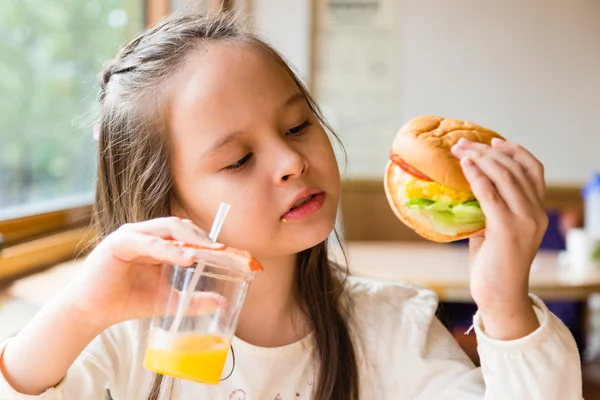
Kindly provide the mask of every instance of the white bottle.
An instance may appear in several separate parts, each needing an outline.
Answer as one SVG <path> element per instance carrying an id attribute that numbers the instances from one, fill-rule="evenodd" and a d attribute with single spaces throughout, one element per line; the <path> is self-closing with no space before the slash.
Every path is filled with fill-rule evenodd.
<path id="1" fill-rule="evenodd" d="M 600 173 L 595 173 L 583 188 L 584 208 L 584 229 L 593 241 L 600 241 Z"/>

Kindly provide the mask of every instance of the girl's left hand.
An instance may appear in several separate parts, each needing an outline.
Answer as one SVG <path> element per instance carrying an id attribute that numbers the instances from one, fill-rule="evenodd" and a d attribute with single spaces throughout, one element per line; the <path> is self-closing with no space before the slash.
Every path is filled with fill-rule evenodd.
<path id="1" fill-rule="evenodd" d="M 548 219 L 544 206 L 545 184 L 542 164 L 530 153 L 519 145 L 498 139 L 494 139 L 491 146 L 462 139 L 452 148 L 453 154 L 460 159 L 463 171 L 486 217 L 485 234 L 470 238 L 470 288 L 473 299 L 478 306 L 487 334 L 498 339 L 510 340 L 527 335 L 539 326 L 528 294 L 530 268 L 541 243 L 548 224 Z"/>

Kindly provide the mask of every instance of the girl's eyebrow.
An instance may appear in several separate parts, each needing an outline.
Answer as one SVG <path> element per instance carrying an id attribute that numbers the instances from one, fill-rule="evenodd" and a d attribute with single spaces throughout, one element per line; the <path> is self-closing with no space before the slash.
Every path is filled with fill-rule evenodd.
<path id="1" fill-rule="evenodd" d="M 298 102 L 303 102 L 307 100 L 302 92 L 295 92 L 283 103 L 281 107 L 282 109 L 289 106 L 293 105 Z"/>
<path id="2" fill-rule="evenodd" d="M 242 131 L 236 131 L 229 134 L 219 139 L 206 151 L 202 154 L 202 158 L 211 156 L 215 154 L 220 149 L 226 145 L 236 140 L 237 137 L 243 133 Z"/>

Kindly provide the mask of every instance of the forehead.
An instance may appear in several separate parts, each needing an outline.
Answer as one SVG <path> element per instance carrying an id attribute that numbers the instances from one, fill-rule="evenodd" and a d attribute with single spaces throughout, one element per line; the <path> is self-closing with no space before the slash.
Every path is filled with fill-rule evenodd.
<path id="1" fill-rule="evenodd" d="M 287 71 L 263 49 L 258 49 L 254 45 L 242 43 L 217 43 L 204 45 L 191 55 L 175 80 L 170 104 L 172 127 L 176 129 L 180 122 L 191 118 L 201 120 L 197 123 L 208 123 L 212 120 L 218 120 L 221 124 L 226 121 L 239 122 L 245 118 L 256 116 L 265 117 L 293 93 L 298 91 L 297 85 Z"/>

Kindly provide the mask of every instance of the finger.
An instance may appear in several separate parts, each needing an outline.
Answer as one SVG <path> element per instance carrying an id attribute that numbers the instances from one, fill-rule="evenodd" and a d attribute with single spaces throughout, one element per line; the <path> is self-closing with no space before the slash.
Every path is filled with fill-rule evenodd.
<path id="1" fill-rule="evenodd" d="M 477 155 L 484 156 L 489 156 L 494 158 L 512 173 L 517 179 L 522 189 L 528 198 L 532 203 L 540 205 L 541 201 L 536 192 L 533 182 L 527 177 L 523 168 L 519 163 L 510 156 L 499 150 L 482 143 L 478 143 L 466 141 L 459 141 L 458 145 L 453 149 L 453 153 L 459 157 L 464 156 L 469 156 L 474 159 Z"/>
<path id="2" fill-rule="evenodd" d="M 532 204 L 523 190 L 517 178 L 513 175 L 511 171 L 505 167 L 495 159 L 491 157 L 479 156 L 471 159 L 482 173 L 489 179 L 504 202 L 513 213 L 517 215 L 528 215 L 532 210 Z"/>
<path id="3" fill-rule="evenodd" d="M 470 158 L 463 158 L 460 162 L 463 172 L 470 185 L 473 192 L 479 203 L 486 218 L 505 218 L 509 212 L 508 208 L 492 183 L 489 179 Z"/>
<path id="4" fill-rule="evenodd" d="M 212 292 L 203 292 L 195 291 L 191 297 L 187 308 L 184 312 L 186 316 L 200 316 L 213 314 L 220 309 L 227 309 L 227 301 L 222 295 Z M 179 310 L 179 305 L 185 296 L 185 292 L 181 292 L 177 291 L 172 300 L 168 302 L 167 315 L 175 315 Z"/>
<path id="5" fill-rule="evenodd" d="M 188 219 L 181 219 L 181 223 L 182 222 L 187 225 L 195 232 L 202 237 L 208 239 L 208 234 L 203 230 L 196 225 L 192 220 Z"/>
<path id="6" fill-rule="evenodd" d="M 169 262 L 176 265 L 187 266 L 194 264 L 194 253 L 169 241 L 159 237 L 135 232 L 131 231 L 116 235 L 107 241 L 112 250 L 113 255 L 123 261 L 130 262 L 137 260 L 154 264 L 161 264 L 165 262 Z"/>
<path id="7" fill-rule="evenodd" d="M 492 139 L 492 146 L 510 156 L 522 166 L 525 172 L 535 187 L 538 198 L 543 201 L 545 197 L 545 184 L 543 164 L 534 156 L 529 151 L 515 143 L 506 141 L 499 139 Z"/>
<path id="8" fill-rule="evenodd" d="M 197 292 L 192 297 L 189 308 L 191 313 L 194 315 L 201 315 L 212 314 L 220 310 L 224 310 L 228 308 L 228 304 L 226 299 L 222 296 L 217 293 Z"/>
<path id="9" fill-rule="evenodd" d="M 199 246 L 218 249 L 223 247 L 222 244 L 213 242 L 207 237 L 206 233 L 196 226 L 192 221 L 186 220 L 182 220 L 176 217 L 163 217 L 128 225 L 124 228 L 135 232 L 160 237 L 164 239 L 173 239 L 188 244 L 199 245 Z"/>

